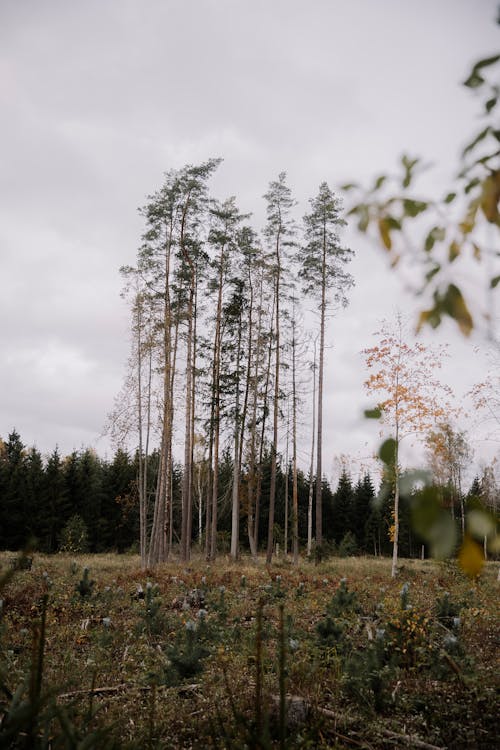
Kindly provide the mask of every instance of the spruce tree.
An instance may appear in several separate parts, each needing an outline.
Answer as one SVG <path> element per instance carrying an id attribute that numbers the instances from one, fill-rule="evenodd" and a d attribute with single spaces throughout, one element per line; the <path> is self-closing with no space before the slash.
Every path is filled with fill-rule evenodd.
<path id="1" fill-rule="evenodd" d="M 363 478 L 358 481 L 354 491 L 354 495 L 352 525 L 352 529 L 355 535 L 357 544 L 360 551 L 370 554 L 373 553 L 373 547 L 372 540 L 368 538 L 367 531 L 367 523 L 372 511 L 372 505 L 375 494 L 375 490 L 369 472 Z"/>
<path id="2" fill-rule="evenodd" d="M 333 503 L 335 522 L 332 536 L 337 544 L 339 544 L 347 532 L 352 530 L 353 522 L 354 500 L 354 493 L 350 475 L 344 470 L 340 477 L 337 489 L 333 497 Z"/>

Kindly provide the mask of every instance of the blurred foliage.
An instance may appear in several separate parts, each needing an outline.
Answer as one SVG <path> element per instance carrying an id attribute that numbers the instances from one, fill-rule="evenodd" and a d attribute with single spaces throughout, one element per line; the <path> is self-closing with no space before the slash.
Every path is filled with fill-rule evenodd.
<path id="1" fill-rule="evenodd" d="M 491 510 L 485 507 L 478 497 L 469 502 L 465 512 L 466 526 L 465 534 L 460 538 L 457 521 L 443 505 L 440 488 L 430 484 L 430 473 L 420 470 L 406 471 L 399 481 L 401 498 L 407 498 L 411 508 L 413 529 L 424 541 L 428 545 L 431 555 L 438 559 L 444 559 L 456 554 L 459 564 L 464 572 L 471 578 L 477 577 L 483 568 L 486 551 L 494 555 L 500 553 L 500 535 L 499 520 Z M 388 438 L 379 449 L 379 456 L 387 471 L 391 471 L 394 461 L 394 439 Z"/>
<path id="2" fill-rule="evenodd" d="M 419 293 L 426 293 L 431 299 L 430 308 L 420 310 L 418 329 L 427 324 L 436 329 L 446 315 L 454 320 L 463 334 L 468 336 L 474 326 L 469 294 L 452 281 L 453 265 L 459 257 L 471 256 L 484 266 L 486 291 L 495 289 L 500 281 L 500 275 L 492 274 L 493 262 L 485 262 L 499 257 L 500 203 L 500 131 L 498 121 L 500 54 L 494 54 L 476 62 L 463 85 L 482 97 L 481 129 L 473 135 L 462 151 L 455 179 L 451 187 L 437 200 L 421 196 L 415 190 L 415 180 L 426 166 L 421 159 L 405 155 L 401 157 L 399 175 L 380 174 L 368 189 L 354 182 L 341 187 L 354 195 L 347 214 L 356 219 L 359 231 L 373 236 L 389 255 L 393 268 L 404 258 L 418 261 L 422 270 Z M 411 229 L 411 243 L 407 231 Z"/>

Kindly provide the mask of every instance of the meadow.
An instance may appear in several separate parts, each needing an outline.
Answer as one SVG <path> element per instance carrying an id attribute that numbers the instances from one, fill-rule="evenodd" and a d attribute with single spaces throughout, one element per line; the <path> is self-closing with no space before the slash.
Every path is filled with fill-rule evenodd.
<path id="1" fill-rule="evenodd" d="M 136 556 L 127 555 L 34 556 L 31 569 L 13 569 L 14 554 L 0 553 L 0 747 L 73 748 L 402 748 L 497 748 L 498 648 L 499 621 L 497 563 L 487 563 L 478 579 L 468 580 L 454 562 L 401 560 L 398 579 L 390 579 L 390 560 L 382 558 L 333 558 L 318 564 L 304 561 L 297 567 L 280 557 L 270 568 L 245 558 L 234 564 L 224 557 L 209 565 L 201 557 L 184 566 L 174 561 L 143 572 Z"/>

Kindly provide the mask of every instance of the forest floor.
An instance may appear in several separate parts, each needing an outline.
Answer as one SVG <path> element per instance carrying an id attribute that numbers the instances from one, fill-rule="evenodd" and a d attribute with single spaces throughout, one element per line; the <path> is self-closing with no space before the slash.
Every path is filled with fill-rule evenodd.
<path id="1" fill-rule="evenodd" d="M 222 557 L 212 565 L 199 558 L 185 565 L 173 562 L 142 572 L 137 557 L 124 555 L 34 556 L 31 569 L 11 571 L 12 554 L 0 553 L 0 577 L 8 575 L 0 593 L 0 747 L 143 748 L 409 748 L 498 748 L 499 626 L 497 563 L 488 563 L 477 580 L 470 582 L 454 564 L 402 559 L 398 579 L 390 578 L 390 560 L 377 558 L 335 558 L 317 565 L 304 561 L 297 567 L 281 557 L 269 568 L 245 558 L 236 563 Z"/>

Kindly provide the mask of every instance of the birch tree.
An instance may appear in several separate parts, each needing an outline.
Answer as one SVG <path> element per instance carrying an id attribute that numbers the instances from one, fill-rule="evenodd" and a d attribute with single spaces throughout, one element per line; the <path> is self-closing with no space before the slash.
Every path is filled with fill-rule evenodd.
<path id="1" fill-rule="evenodd" d="M 408 343 L 409 334 L 399 313 L 393 325 L 385 321 L 376 335 L 379 340 L 377 344 L 363 351 L 367 368 L 372 372 L 364 384 L 367 391 L 377 397 L 382 423 L 392 432 L 393 440 L 387 444 L 392 455 L 387 457 L 387 463 L 391 466 L 394 489 L 393 530 L 392 536 L 393 550 L 391 576 L 395 577 L 397 572 L 399 526 L 400 472 L 400 445 L 402 440 L 411 435 L 425 434 L 450 414 L 450 407 L 447 401 L 451 394 L 450 389 L 433 376 L 441 366 L 444 354 L 442 350 L 434 350 L 419 342 Z"/>

